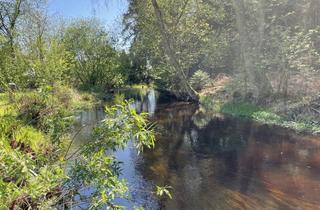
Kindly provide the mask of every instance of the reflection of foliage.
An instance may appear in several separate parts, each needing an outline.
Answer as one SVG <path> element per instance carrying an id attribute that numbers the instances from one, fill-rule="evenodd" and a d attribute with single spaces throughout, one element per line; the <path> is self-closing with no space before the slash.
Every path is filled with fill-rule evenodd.
<path id="1" fill-rule="evenodd" d="M 192 117 L 192 120 L 195 125 L 200 129 L 206 127 L 213 118 L 214 117 L 209 115 L 211 114 L 207 113 L 204 113 L 200 111 L 196 112 Z"/>
<path id="2" fill-rule="evenodd" d="M 245 138 L 246 133 L 237 132 L 236 128 L 239 126 L 245 125 L 247 124 L 235 119 L 229 118 L 225 116 L 214 111 L 206 110 L 199 109 L 192 117 L 191 119 L 195 127 L 189 131 L 192 141 L 193 139 L 192 145 L 193 149 L 200 153 L 211 154 L 217 154 L 217 153 L 229 151 L 241 149 L 245 142 Z M 198 136 L 195 138 L 193 137 Z"/>
<path id="3" fill-rule="evenodd" d="M 171 200 L 172 198 L 172 196 L 169 190 L 173 188 L 169 186 L 166 186 L 162 187 L 156 186 L 156 194 L 161 197 L 164 196 L 166 196 L 170 198 Z"/>

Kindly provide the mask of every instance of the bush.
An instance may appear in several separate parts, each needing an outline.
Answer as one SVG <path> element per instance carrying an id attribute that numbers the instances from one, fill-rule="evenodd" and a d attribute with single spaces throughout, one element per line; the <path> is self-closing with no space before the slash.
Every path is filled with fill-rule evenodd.
<path id="1" fill-rule="evenodd" d="M 29 126 L 25 126 L 18 129 L 15 133 L 14 139 L 16 144 L 25 147 L 28 145 L 32 151 L 37 152 L 35 153 L 40 153 L 48 148 L 49 143 L 47 138 L 39 131 Z"/>
<path id="2" fill-rule="evenodd" d="M 190 80 L 190 83 L 193 88 L 198 91 L 203 89 L 210 81 L 210 77 L 208 73 L 201 70 L 197 70 L 193 75 Z"/>
<path id="3" fill-rule="evenodd" d="M 57 88 L 45 87 L 39 91 L 22 97 L 18 101 L 18 117 L 29 125 L 31 125 L 49 135 L 54 140 L 59 140 L 60 134 L 64 133 L 72 126 L 73 118 L 68 117 L 71 115 L 71 107 L 70 102 L 72 98 L 71 93 L 64 88 Z"/>
<path id="4" fill-rule="evenodd" d="M 29 125 L 28 122 L 17 118 L 17 116 L 25 115 L 23 118 L 42 116 L 40 113 L 44 113 L 42 109 L 46 109 L 48 104 L 45 101 L 45 96 L 38 92 L 33 94 L 26 93 L 19 95 L 18 104 L 9 103 L 6 95 L 0 96 L 0 104 L 6 104 L 6 108 L 0 107 L 3 111 L 0 114 L 0 158 L 1 162 L 0 167 L 0 209 L 9 209 L 9 207 L 13 209 L 49 209 L 49 206 L 45 206 L 44 200 L 46 201 L 50 199 L 48 196 L 67 179 L 60 165 L 59 159 L 63 153 L 62 145 L 53 145 L 50 137 L 40 130 Z M 31 106 L 35 103 L 35 107 Z"/>

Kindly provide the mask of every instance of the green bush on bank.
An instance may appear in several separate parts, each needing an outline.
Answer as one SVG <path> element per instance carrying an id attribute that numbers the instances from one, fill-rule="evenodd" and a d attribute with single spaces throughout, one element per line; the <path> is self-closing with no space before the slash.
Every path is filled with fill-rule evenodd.
<path id="1" fill-rule="evenodd" d="M 193 88 L 198 91 L 202 90 L 204 87 L 210 83 L 210 77 L 208 73 L 202 70 L 197 70 L 190 79 L 190 83 Z"/>
<path id="2" fill-rule="evenodd" d="M 56 129 L 55 132 L 49 132 L 46 128 L 41 125 L 50 118 L 59 121 L 58 124 L 66 123 L 63 117 L 67 111 L 66 107 L 63 107 L 62 102 L 50 92 L 37 91 L 39 92 L 15 93 L 14 101 L 10 102 L 8 94 L 0 94 L 0 163 L 0 209 L 37 208 L 45 208 L 43 200 L 49 201 L 52 199 L 47 196 L 56 188 L 59 187 L 66 178 L 62 168 L 63 161 L 60 160 L 63 154 L 64 142 L 56 143 L 53 140 L 53 133 L 58 136 L 56 139 L 65 139 L 65 129 Z M 55 111 L 47 107 L 55 107 Z M 49 121 L 46 126 L 49 127 Z"/>
<path id="3" fill-rule="evenodd" d="M 82 100 L 81 95 L 68 87 L 56 85 L 55 87 L 45 86 L 38 90 L 14 93 L 12 101 L 9 100 L 9 93 L 0 93 L 0 178 L 0 209 L 35 208 L 46 208 L 57 201 L 51 199 L 57 199 L 57 195 L 61 192 L 61 186 L 67 179 L 64 169 L 65 165 L 64 158 L 66 151 L 67 145 L 70 141 L 69 132 L 73 124 L 72 115 L 74 111 L 75 107 L 79 108 Z"/>

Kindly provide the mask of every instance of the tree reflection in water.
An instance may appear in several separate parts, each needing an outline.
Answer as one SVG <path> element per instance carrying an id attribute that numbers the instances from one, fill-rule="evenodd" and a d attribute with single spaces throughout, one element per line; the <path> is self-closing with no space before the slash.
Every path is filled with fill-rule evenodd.
<path id="1" fill-rule="evenodd" d="M 161 185 L 171 185 L 174 189 L 172 200 L 161 201 L 161 206 L 166 209 L 254 209 L 261 208 L 274 209 L 309 208 L 316 209 L 320 203 L 317 195 L 320 189 L 320 179 L 315 174 L 320 168 L 320 159 L 319 144 L 316 137 L 304 137 L 295 134 L 291 131 L 271 126 L 260 125 L 246 120 L 239 120 L 208 113 L 197 112 L 197 107 L 189 104 L 180 103 L 166 106 L 160 106 L 155 116 L 157 124 L 157 145 L 155 151 L 148 151 L 144 156 L 144 165 L 139 167 L 146 179 L 152 180 Z"/>
<path id="2" fill-rule="evenodd" d="M 155 95 L 148 93 L 144 95 L 134 95 L 136 109 L 150 111 L 151 119 L 156 122 L 156 148 L 138 156 L 132 147 L 115 154 L 123 163 L 123 172 L 122 177 L 127 179 L 133 196 L 131 201 L 118 201 L 122 204 L 130 208 L 134 206 L 144 206 L 148 209 L 172 209 L 176 210 L 197 209 L 317 209 L 320 204 L 318 197 L 320 190 L 320 143 L 319 138 L 297 135 L 291 131 L 271 126 L 260 125 L 246 120 L 234 119 L 212 113 L 201 113 L 196 105 L 185 103 L 155 104 L 150 104 L 150 99 L 154 99 Z M 173 187 L 173 200 L 157 200 L 150 192 L 155 184 L 163 186 L 168 185 Z M 103 114 L 100 109 L 95 113 L 87 116 L 99 119 Z M 89 131 L 85 130 L 83 136 Z"/>

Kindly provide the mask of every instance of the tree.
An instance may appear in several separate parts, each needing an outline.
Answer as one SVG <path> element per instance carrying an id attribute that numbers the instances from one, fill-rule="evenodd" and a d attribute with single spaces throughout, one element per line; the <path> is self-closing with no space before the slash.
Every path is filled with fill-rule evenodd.
<path id="1" fill-rule="evenodd" d="M 106 88 L 115 87 L 121 85 L 125 79 L 121 73 L 119 54 L 110 44 L 108 36 L 106 32 L 99 22 L 93 19 L 89 20 L 80 20 L 72 23 L 67 27 L 63 36 L 63 41 L 68 51 L 72 53 L 75 61 L 75 65 L 73 72 L 76 84 L 81 87 L 93 87 Z"/>
<path id="2" fill-rule="evenodd" d="M 246 80 L 246 84 L 252 84 L 256 87 L 250 89 L 257 90 L 257 96 L 262 99 L 268 96 L 272 91 L 272 87 L 269 80 L 266 75 L 265 69 L 263 69 L 261 64 L 262 50 L 264 42 L 265 28 L 265 19 L 264 0 L 259 0 L 256 4 L 252 2 L 246 3 L 242 0 L 233 0 L 237 17 L 237 26 L 239 35 L 240 49 L 243 66 L 244 73 Z M 255 16 L 254 12 L 252 17 L 249 16 L 252 15 L 252 11 L 247 8 L 255 7 L 255 11 L 258 11 Z M 249 27 L 252 25 L 256 26 L 253 28 Z"/>
<path id="3" fill-rule="evenodd" d="M 1 1 L 0 4 L 0 30 L 2 33 L 2 35 L 6 37 L 8 41 L 10 48 L 13 54 L 14 46 L 14 40 L 16 36 L 16 26 L 18 19 L 21 15 L 21 10 L 22 4 L 26 1 L 22 0 L 11 0 L 9 1 Z"/>
<path id="4" fill-rule="evenodd" d="M 167 27 L 164 21 L 162 12 L 157 2 L 157 0 L 152 0 L 152 3 L 157 21 L 158 24 L 160 28 L 160 32 L 163 40 L 162 43 L 163 48 L 170 64 L 180 76 L 179 78 L 183 85 L 183 90 L 185 90 L 192 99 L 197 100 L 197 93 L 190 84 L 189 85 L 188 79 L 184 71 L 181 67 L 179 63 L 176 59 L 174 51 L 173 52 L 172 47 L 171 38 L 169 34 L 168 35 Z"/>
<path id="5" fill-rule="evenodd" d="M 137 54 L 142 55 L 154 70 L 158 83 L 174 92 L 178 95 L 182 95 L 187 93 L 188 97 L 196 99 L 196 93 L 188 82 L 193 73 L 200 68 L 211 74 L 215 74 L 223 66 L 229 66 L 231 62 L 226 60 L 221 54 L 231 55 L 231 37 L 225 33 L 233 27 L 231 23 L 232 13 L 226 12 L 231 9 L 230 3 L 223 1 L 205 1 L 183 0 L 176 1 L 158 0 L 156 1 L 130 1 L 129 9 L 124 18 L 124 22 L 126 31 L 132 38 L 132 43 L 131 50 Z M 224 25 L 228 26 L 225 28 L 221 27 Z"/>
<path id="6" fill-rule="evenodd" d="M 1 33 L 4 38 L 4 42 L 1 46 L 1 70 L 0 77 L 2 82 L 1 86 L 5 86 L 8 82 L 15 82 L 20 87 L 24 87 L 26 84 L 25 74 L 30 71 L 29 60 L 34 55 L 27 54 L 33 51 L 37 51 L 38 57 L 41 56 L 44 46 L 45 40 L 44 35 L 46 31 L 45 27 L 47 23 L 44 20 L 45 17 L 43 8 L 45 4 L 45 2 L 41 0 L 32 1 L 26 0 L 9 0 L 0 2 L 0 29 Z M 37 28 L 34 26 L 37 25 Z"/>

